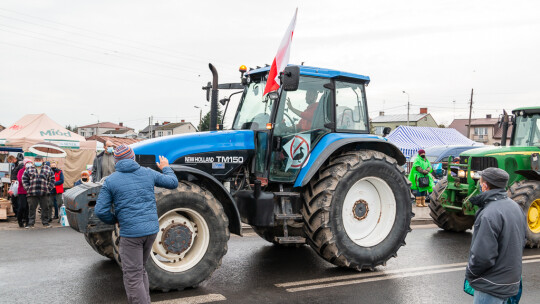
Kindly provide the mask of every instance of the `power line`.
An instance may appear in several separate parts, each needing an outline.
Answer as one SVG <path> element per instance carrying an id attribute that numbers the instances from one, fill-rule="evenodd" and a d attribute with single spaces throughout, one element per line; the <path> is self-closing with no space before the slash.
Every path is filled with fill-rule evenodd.
<path id="1" fill-rule="evenodd" d="M 201 61 L 206 63 L 208 60 L 196 56 L 183 53 L 183 54 L 175 50 L 171 50 L 143 42 L 131 40 L 107 33 L 104 33 L 83 28 L 39 17 L 26 14 L 11 10 L 0 8 L 1 10 L 32 18 L 78 30 L 99 35 L 99 38 L 88 35 L 82 34 L 52 26 L 40 24 L 22 19 L 4 15 L 0 15 L 0 17 L 6 18 L 47 28 L 72 34 L 81 35 L 88 38 L 117 44 L 132 48 L 154 53 L 158 50 L 160 50 L 162 54 L 172 57 Z M 141 45 L 147 47 L 146 49 L 128 44 L 119 42 L 117 40 L 125 41 Z M 115 39 L 113 40 L 108 40 L 100 37 L 102 36 L 107 36 Z M 234 66 L 233 64 L 220 61 L 216 61 L 227 65 Z M 154 50 L 147 49 L 148 47 L 154 49 Z"/>
<path id="2" fill-rule="evenodd" d="M 19 45 L 0 41 L 0 44 L 2 44 L 34 51 L 36 52 L 40 52 L 63 57 L 96 64 L 106 66 L 122 69 L 134 72 L 142 73 L 161 77 L 180 80 L 189 82 L 200 83 L 200 81 L 191 80 L 177 77 L 160 74 L 158 73 L 148 72 L 136 69 L 115 65 L 100 62 L 73 56 L 61 54 L 44 50 L 41 50 L 24 46 Z"/>

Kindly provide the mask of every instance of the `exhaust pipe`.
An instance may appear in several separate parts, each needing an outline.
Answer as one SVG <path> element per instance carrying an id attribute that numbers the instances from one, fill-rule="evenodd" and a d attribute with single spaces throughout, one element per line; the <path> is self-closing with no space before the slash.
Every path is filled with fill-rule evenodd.
<path id="1" fill-rule="evenodd" d="M 217 121 L 218 111 L 218 74 L 216 69 L 210 62 L 209 64 L 209 68 L 211 71 L 213 76 L 212 87 L 211 105 L 210 108 L 210 121 L 209 130 L 211 131 L 215 131 L 217 130 L 217 126 L 218 120 Z"/>

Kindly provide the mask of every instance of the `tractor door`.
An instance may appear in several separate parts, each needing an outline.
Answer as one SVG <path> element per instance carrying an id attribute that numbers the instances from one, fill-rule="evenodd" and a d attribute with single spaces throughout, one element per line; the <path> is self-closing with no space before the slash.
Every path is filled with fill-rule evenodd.
<path id="1" fill-rule="evenodd" d="M 277 182 L 294 182 L 297 175 L 312 149 L 323 136 L 331 131 L 334 114 L 333 91 L 324 87 L 325 83 L 332 85 L 332 80 L 328 79 L 302 76 L 297 91 L 282 91 L 278 108 L 276 113 L 273 134 L 269 180 Z"/>

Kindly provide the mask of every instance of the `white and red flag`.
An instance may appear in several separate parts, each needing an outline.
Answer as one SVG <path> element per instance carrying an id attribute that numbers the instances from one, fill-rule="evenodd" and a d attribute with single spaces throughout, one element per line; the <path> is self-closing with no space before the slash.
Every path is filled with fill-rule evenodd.
<path id="1" fill-rule="evenodd" d="M 278 49 L 277 54 L 273 61 L 263 95 L 276 90 L 279 89 L 280 85 L 279 73 L 283 71 L 287 65 L 289 60 L 290 54 L 290 48 L 294 32 L 296 22 L 297 14 L 298 9 L 296 9 L 294 16 L 290 23 L 284 36 Z"/>

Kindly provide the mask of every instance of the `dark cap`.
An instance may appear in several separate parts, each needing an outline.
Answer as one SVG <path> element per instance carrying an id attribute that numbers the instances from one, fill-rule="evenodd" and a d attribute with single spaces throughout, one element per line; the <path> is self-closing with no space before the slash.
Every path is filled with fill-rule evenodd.
<path id="1" fill-rule="evenodd" d="M 504 189 L 508 186 L 507 185 L 509 178 L 509 174 L 505 171 L 499 168 L 490 167 L 482 171 L 478 172 L 482 178 L 482 179 L 495 187 L 499 188 Z"/>

